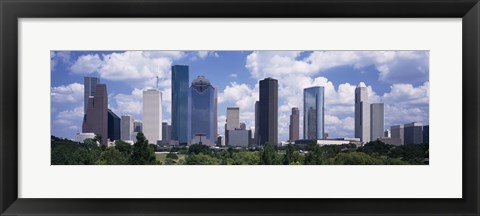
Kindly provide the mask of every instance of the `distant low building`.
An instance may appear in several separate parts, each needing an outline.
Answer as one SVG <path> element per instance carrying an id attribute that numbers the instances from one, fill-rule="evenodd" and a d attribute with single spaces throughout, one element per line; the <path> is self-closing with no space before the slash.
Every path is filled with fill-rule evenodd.
<path id="1" fill-rule="evenodd" d="M 236 129 L 234 130 L 229 130 L 227 131 L 229 138 L 229 140 L 228 145 L 231 146 L 244 147 L 248 147 L 250 144 L 251 138 L 251 130 L 248 130 Z"/>
<path id="2" fill-rule="evenodd" d="M 342 139 L 323 139 L 315 140 L 303 139 L 301 140 L 297 140 L 295 141 L 295 145 L 304 146 L 306 146 L 312 143 L 315 143 L 321 146 L 328 145 L 334 145 L 353 144 L 359 145 L 362 143 L 359 141 L 348 140 Z"/>

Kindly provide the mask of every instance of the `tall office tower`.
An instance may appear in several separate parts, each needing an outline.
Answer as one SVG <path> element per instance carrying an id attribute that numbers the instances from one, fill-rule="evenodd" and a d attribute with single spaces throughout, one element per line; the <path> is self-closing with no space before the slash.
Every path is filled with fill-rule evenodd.
<path id="1" fill-rule="evenodd" d="M 156 89 L 150 89 L 143 91 L 143 132 L 146 138 L 152 144 L 158 144 L 158 142 L 162 137 L 162 130 L 161 126 L 162 120 L 162 95 L 160 91 Z"/>
<path id="2" fill-rule="evenodd" d="M 215 88 L 211 85 L 210 81 L 203 76 L 199 76 L 193 80 L 190 89 L 190 96 L 191 106 L 190 111 L 191 127 L 191 131 L 192 143 L 197 134 L 202 139 L 202 144 L 207 145 L 214 146 L 217 137 L 215 135 L 215 127 L 218 125 L 215 121 L 215 108 L 216 104 L 215 93 Z"/>
<path id="3" fill-rule="evenodd" d="M 324 87 L 320 86 L 314 86 L 316 87 L 305 88 L 304 91 L 304 139 L 314 140 L 323 139 L 324 137 Z"/>
<path id="4" fill-rule="evenodd" d="M 260 122 L 259 113 L 259 101 L 256 101 L 255 104 L 255 125 L 254 142 L 255 144 L 253 145 L 257 146 L 260 145 L 259 142 L 259 134 L 258 136 L 259 130 L 259 120 Z"/>
<path id="5" fill-rule="evenodd" d="M 299 110 L 297 107 L 293 107 L 292 110 L 292 112 L 290 116 L 289 135 L 289 141 L 294 142 L 294 141 L 299 139 Z"/>
<path id="6" fill-rule="evenodd" d="M 226 125 L 225 130 L 233 130 L 237 128 L 240 128 L 239 113 L 239 107 L 227 107 L 227 112 Z"/>
<path id="7" fill-rule="evenodd" d="M 259 99 L 259 129 L 258 133 L 260 145 L 264 145 L 265 143 L 269 143 L 274 145 L 278 145 L 278 80 L 271 78 L 265 78 L 259 82 L 260 84 Z"/>
<path id="8" fill-rule="evenodd" d="M 399 144 L 402 145 L 405 143 L 404 132 L 404 126 L 402 123 L 401 125 L 397 125 L 391 126 L 391 130 L 390 128 L 391 134 L 391 138 L 394 139 L 400 139 Z"/>
<path id="9" fill-rule="evenodd" d="M 190 106 L 189 103 L 189 67 L 186 65 L 174 65 L 171 69 L 172 82 L 171 103 L 172 120 L 171 124 L 172 128 L 172 135 L 171 139 L 177 141 L 181 144 L 188 144 L 190 140 L 189 136 L 190 134 L 189 127 L 188 110 Z"/>
<path id="10" fill-rule="evenodd" d="M 107 136 L 110 141 L 120 140 L 121 138 L 121 120 L 112 110 L 108 109 L 108 136 Z"/>
<path id="11" fill-rule="evenodd" d="M 171 136 L 171 127 L 167 122 L 163 122 L 162 125 L 162 144 L 164 145 L 168 145 L 170 144 Z"/>
<path id="12" fill-rule="evenodd" d="M 240 128 L 239 115 L 239 107 L 227 107 L 227 115 L 225 127 L 225 141 L 226 145 L 229 145 L 229 132 L 230 130 L 234 130 L 238 128 Z"/>
<path id="13" fill-rule="evenodd" d="M 218 137 L 218 96 L 217 91 L 218 87 L 216 86 L 214 86 L 214 100 L 215 98 L 214 105 L 214 135 L 215 139 Z M 216 141 L 216 140 L 214 140 L 214 144 Z"/>
<path id="14" fill-rule="evenodd" d="M 108 102 L 107 89 L 105 84 L 96 84 L 94 96 L 89 96 L 87 104 L 87 111 L 83 121 L 82 130 L 83 133 L 93 133 L 102 137 L 100 144 L 106 147 L 108 136 Z"/>
<path id="15" fill-rule="evenodd" d="M 425 144 L 429 144 L 429 125 L 425 125 L 427 126 L 423 126 L 423 143 Z"/>
<path id="16" fill-rule="evenodd" d="M 423 126 L 421 123 L 413 122 L 412 123 L 404 125 L 404 135 L 405 139 L 404 143 L 407 144 L 422 144 L 423 142 Z"/>
<path id="17" fill-rule="evenodd" d="M 135 120 L 134 123 L 134 132 L 142 132 L 143 134 L 143 123 L 140 121 Z"/>
<path id="18" fill-rule="evenodd" d="M 96 86 L 99 82 L 99 79 L 95 77 L 84 77 L 84 115 L 87 112 L 88 100 L 90 96 L 94 96 Z"/>
<path id="19" fill-rule="evenodd" d="M 384 135 L 384 104 L 382 103 L 372 103 L 370 106 L 370 122 L 371 126 L 370 131 L 370 140 L 375 140 L 383 137 Z"/>
<path id="20" fill-rule="evenodd" d="M 361 81 L 355 89 L 355 137 L 360 139 L 364 144 L 370 141 L 370 105 L 368 101 L 368 94 L 366 85 Z"/>
<path id="21" fill-rule="evenodd" d="M 133 140 L 132 137 L 132 135 L 134 131 L 134 121 L 132 116 L 130 115 L 124 115 L 122 116 L 121 117 L 121 139 L 124 140 Z"/>

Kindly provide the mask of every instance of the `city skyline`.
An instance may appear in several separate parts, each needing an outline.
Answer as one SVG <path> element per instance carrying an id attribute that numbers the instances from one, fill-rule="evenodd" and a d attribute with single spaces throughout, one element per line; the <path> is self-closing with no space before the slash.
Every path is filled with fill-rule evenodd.
<path id="1" fill-rule="evenodd" d="M 188 84 L 199 75 L 204 75 L 218 90 L 218 118 L 217 125 L 219 134 L 223 134 L 226 115 L 226 107 L 240 107 L 240 122 L 245 122 L 248 129 L 255 127 L 254 115 L 255 101 L 259 99 L 258 81 L 264 78 L 257 77 L 269 75 L 278 80 L 278 141 L 288 140 L 288 123 L 291 107 L 298 107 L 303 112 L 302 96 L 298 90 L 312 86 L 325 86 L 325 132 L 331 137 L 353 137 L 353 90 L 357 80 L 365 82 L 370 102 L 381 102 L 385 104 L 385 130 L 392 125 L 401 124 L 405 122 L 418 122 L 428 125 L 428 51 L 408 52 L 354 52 L 340 51 L 318 52 L 248 52 L 222 51 L 202 53 L 192 52 L 177 53 L 173 52 L 129 52 L 77 52 L 73 53 L 59 52 L 52 53 L 52 134 L 69 138 L 79 131 L 76 118 L 84 109 L 83 100 L 78 101 L 77 91 L 81 93 L 79 98 L 84 99 L 83 82 L 83 76 L 98 76 L 99 82 L 108 84 L 109 107 L 118 115 L 132 115 L 135 120 L 142 120 L 141 109 L 141 91 L 156 86 L 156 77 L 159 76 L 159 87 L 163 95 L 163 120 L 171 124 L 171 107 L 169 69 L 159 68 L 165 60 L 170 67 L 176 64 L 188 64 L 190 72 Z M 323 58 L 337 56 L 337 60 L 344 63 L 330 62 L 330 66 L 316 66 L 315 58 Z M 415 77 L 410 73 L 401 73 L 398 65 L 402 62 L 413 70 L 418 70 Z M 240 70 L 236 73 L 223 72 L 214 67 L 218 64 L 225 64 L 230 63 L 223 71 Z M 146 79 L 139 79 L 134 76 L 128 79 L 121 77 L 127 73 L 134 73 Z M 303 118 L 300 118 L 300 137 L 303 137 Z M 348 55 L 357 56 L 357 61 L 346 61 L 352 57 Z M 411 75 L 410 83 L 406 81 L 405 75 Z M 406 119 L 398 117 L 399 114 L 406 115 Z M 133 65 L 133 59 L 141 62 Z M 116 72 L 110 68 L 117 65 Z M 287 73 L 288 68 L 291 73 L 294 77 Z M 150 71 L 155 77 L 149 77 Z M 349 72 L 349 76 L 341 75 Z"/>

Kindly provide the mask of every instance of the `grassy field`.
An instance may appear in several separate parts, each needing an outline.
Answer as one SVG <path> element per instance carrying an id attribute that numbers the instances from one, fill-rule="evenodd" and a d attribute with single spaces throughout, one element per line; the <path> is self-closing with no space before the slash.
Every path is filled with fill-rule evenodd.
<path id="1" fill-rule="evenodd" d="M 169 152 L 155 152 L 156 160 L 160 161 L 163 164 L 165 164 L 166 157 Z M 178 154 L 177 153 L 178 159 L 174 160 L 178 163 L 178 161 L 182 159 L 185 160 L 185 155 L 183 154 Z"/>

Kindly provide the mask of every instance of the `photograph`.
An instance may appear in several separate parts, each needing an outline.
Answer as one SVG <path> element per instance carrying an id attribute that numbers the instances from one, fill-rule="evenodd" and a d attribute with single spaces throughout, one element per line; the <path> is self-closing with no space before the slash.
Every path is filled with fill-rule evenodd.
<path id="1" fill-rule="evenodd" d="M 429 50 L 174 50 L 50 50 L 50 76 L 51 165 L 425 165 L 429 164 Z"/>

